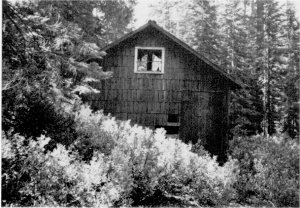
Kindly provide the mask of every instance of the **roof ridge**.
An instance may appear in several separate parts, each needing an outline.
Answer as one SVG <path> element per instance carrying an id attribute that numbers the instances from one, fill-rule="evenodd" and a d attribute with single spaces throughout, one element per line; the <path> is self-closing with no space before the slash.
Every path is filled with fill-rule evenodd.
<path id="1" fill-rule="evenodd" d="M 149 20 L 147 23 L 135 30 L 129 33 L 128 33 L 119 39 L 115 41 L 101 49 L 105 51 L 106 50 L 115 46 L 119 44 L 125 40 L 138 33 L 150 26 L 154 27 L 156 29 L 185 49 L 209 65 L 215 70 L 219 72 L 228 79 L 240 88 L 240 87 L 244 87 L 244 84 L 243 84 L 230 74 L 222 67 L 210 60 L 201 53 L 193 49 L 193 48 L 171 33 L 167 31 L 161 27 L 153 20 Z"/>

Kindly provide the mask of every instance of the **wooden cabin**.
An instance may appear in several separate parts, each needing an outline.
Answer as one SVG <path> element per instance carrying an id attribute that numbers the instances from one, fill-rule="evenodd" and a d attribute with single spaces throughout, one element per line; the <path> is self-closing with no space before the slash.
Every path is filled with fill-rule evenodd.
<path id="1" fill-rule="evenodd" d="M 159 26 L 153 20 L 102 49 L 107 53 L 103 60 L 103 71 L 113 71 L 113 78 L 103 81 L 96 86 L 101 92 L 98 96 L 94 96 L 90 102 L 93 109 L 104 109 L 104 113 L 110 113 L 118 119 L 125 120 L 129 119 L 134 123 L 153 128 L 163 127 L 171 134 L 179 134 L 180 139 L 186 142 L 196 143 L 199 139 L 208 151 L 215 155 L 222 155 L 226 149 L 228 125 L 228 110 L 230 90 L 241 87 L 239 83 L 222 69 L 207 59 L 177 38 Z"/>

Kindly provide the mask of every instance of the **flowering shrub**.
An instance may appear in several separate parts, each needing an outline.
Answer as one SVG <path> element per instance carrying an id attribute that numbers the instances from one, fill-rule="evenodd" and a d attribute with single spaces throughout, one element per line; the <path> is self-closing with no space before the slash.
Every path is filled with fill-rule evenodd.
<path id="1" fill-rule="evenodd" d="M 193 153 L 192 146 L 172 138 L 166 138 L 164 129 L 151 130 L 137 125 L 132 126 L 129 121 L 118 121 L 100 112 L 93 113 L 89 108 L 84 107 L 75 115 L 76 133 L 80 136 L 68 149 L 60 143 L 51 151 L 45 149 L 45 145 L 49 144 L 50 138 L 42 136 L 35 140 L 29 140 L 19 135 L 3 136 L 2 141 L 2 205 L 33 206 L 159 206 L 223 206 L 244 204 L 259 206 L 298 206 L 299 174 L 299 145 L 295 140 L 291 140 L 280 135 L 268 138 L 260 136 L 232 139 L 229 160 L 222 166 L 217 165 L 216 158 L 212 158 L 204 151 Z"/>
<path id="2" fill-rule="evenodd" d="M 108 180 L 106 175 L 107 171 L 107 166 L 101 154 L 94 157 L 89 164 L 83 163 L 76 153 L 72 153 L 65 149 L 63 145 L 59 145 L 51 152 L 45 153 L 44 147 L 51 139 L 42 136 L 35 141 L 30 141 L 29 144 L 24 144 L 25 138 L 14 134 L 13 138 L 2 138 L 2 205 L 33 206 L 85 206 L 112 205 L 111 202 L 117 196 L 112 185 Z"/>
<path id="3" fill-rule="evenodd" d="M 205 154 L 201 156 L 191 151 L 191 146 L 183 143 L 179 140 L 165 137 L 165 131 L 161 129 L 155 131 L 125 122 L 117 121 L 109 116 L 105 116 L 100 112 L 92 113 L 88 108 L 84 107 L 76 114 L 77 131 L 80 137 L 69 150 L 60 144 L 52 151 L 45 152 L 44 147 L 50 139 L 42 136 L 36 141 L 30 141 L 27 145 L 22 136 L 15 135 L 11 138 L 3 137 L 2 142 L 2 160 L 3 164 L 2 187 L 2 205 L 35 206 L 103 206 L 138 206 L 142 205 L 155 206 L 194 206 L 227 205 L 236 194 L 232 187 L 238 172 L 234 160 L 227 161 L 224 166 L 220 167 L 215 159 Z M 86 152 L 85 147 L 91 148 Z"/>
<path id="4" fill-rule="evenodd" d="M 118 136 L 113 134 L 111 129 L 117 128 L 117 121 L 113 118 L 109 116 L 104 116 L 101 111 L 95 112 L 93 113 L 90 108 L 86 107 L 87 106 L 82 106 L 80 110 L 75 113 L 76 133 L 77 131 L 78 139 L 74 143 L 75 149 L 79 151 L 80 155 L 82 155 L 84 160 L 91 160 L 94 151 L 99 151 L 105 155 L 109 155 L 116 144 L 114 139 Z"/>
<path id="5" fill-rule="evenodd" d="M 111 117 L 105 116 L 100 112 L 92 113 L 90 109 L 83 107 L 76 117 L 78 124 L 78 131 L 84 134 L 90 135 L 86 140 L 92 154 L 93 151 L 99 151 L 105 154 L 110 165 L 109 174 L 113 182 L 123 191 L 120 199 L 115 203 L 121 205 L 163 205 L 180 205 L 192 203 L 202 205 L 215 205 L 226 204 L 233 195 L 232 185 L 236 174 L 235 161 L 231 160 L 222 167 L 219 166 L 215 159 L 204 153 L 200 157 L 191 151 L 192 147 L 176 139 L 166 138 L 164 130 L 160 129 L 155 131 L 136 125 L 132 126 L 129 121 L 124 122 L 118 121 Z M 80 150 L 80 145 L 83 140 L 79 140 L 77 146 Z"/>
<path id="6" fill-rule="evenodd" d="M 240 202 L 257 205 L 274 206 L 288 206 L 299 207 L 299 197 L 298 193 L 299 189 L 299 145 L 296 140 L 292 140 L 283 135 L 278 135 L 268 138 L 258 135 L 258 136 L 239 138 L 235 138 L 231 143 L 231 156 L 239 160 L 240 173 L 234 187 L 237 189 L 239 203 Z"/>

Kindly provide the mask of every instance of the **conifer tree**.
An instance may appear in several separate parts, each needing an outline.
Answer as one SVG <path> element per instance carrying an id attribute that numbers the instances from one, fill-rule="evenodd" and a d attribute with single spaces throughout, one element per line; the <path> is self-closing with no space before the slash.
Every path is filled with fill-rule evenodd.
<path id="1" fill-rule="evenodd" d="M 284 76 L 284 86 L 283 90 L 284 94 L 284 97 L 281 110 L 282 112 L 283 123 L 283 127 L 282 131 L 288 133 L 288 135 L 294 138 L 299 134 L 299 89 L 300 81 L 299 83 L 300 75 L 300 65 L 299 67 L 300 59 L 300 50 L 299 46 L 300 38 L 300 24 L 295 15 L 295 9 L 291 3 L 288 0 L 286 3 L 286 19 L 284 27 L 286 33 L 284 34 L 286 43 L 285 46 L 288 48 L 284 48 L 284 54 L 282 58 L 286 63 L 283 69 L 282 76 Z"/>
<path id="2" fill-rule="evenodd" d="M 106 12 L 111 10 L 102 11 L 96 2 L 68 1 L 32 1 L 13 4 L 7 1 L 3 1 L 3 21 L 2 25 L 3 43 L 3 77 L 2 88 L 3 118 L 2 126 L 5 133 L 20 133 L 28 138 L 38 136 L 43 133 L 49 135 L 54 141 L 69 145 L 76 136 L 74 130 L 73 121 L 71 113 L 81 101 L 78 95 L 98 91 L 91 86 L 91 82 L 109 78 L 112 73 L 103 71 L 99 65 L 105 53 L 100 50 L 100 45 L 98 41 L 104 32 L 106 21 L 104 17 Z M 120 5 L 119 9 L 131 11 L 123 1 L 117 1 Z M 130 14 L 125 21 L 130 20 Z M 98 34 L 98 30 L 103 31 Z"/>
<path id="3" fill-rule="evenodd" d="M 216 5 L 212 4 L 211 2 L 206 0 L 200 1 L 194 1 L 192 6 L 190 5 L 193 16 L 194 14 L 193 28 L 194 28 L 192 41 L 190 43 L 197 51 L 203 54 L 208 58 L 218 63 L 220 59 L 220 44 L 219 25 L 217 21 L 217 10 Z"/>
<path id="4" fill-rule="evenodd" d="M 236 0 L 220 1 L 190 1 L 183 7 L 178 0 L 179 4 L 161 4 L 155 8 L 161 22 L 166 20 L 164 15 L 160 15 L 162 10 L 173 10 L 179 5 L 180 11 L 177 18 L 167 15 L 167 21 L 172 27 L 166 28 L 181 38 L 192 47 L 226 68 L 227 72 L 232 74 L 245 83 L 247 87 L 243 90 L 234 92 L 232 98 L 231 116 L 233 131 L 237 133 L 255 134 L 263 131 L 265 135 L 271 135 L 283 128 L 287 132 L 294 132 L 298 125 L 296 112 L 298 107 L 295 81 L 299 80 L 299 45 L 299 24 L 295 18 L 291 6 L 287 7 L 275 0 L 250 0 L 240 1 Z M 294 136 L 297 133 L 289 133 Z M 181 22 L 186 23 L 181 26 Z M 290 8 L 285 10 L 282 8 Z"/>
<path id="5" fill-rule="evenodd" d="M 219 5 L 219 12 L 220 30 L 222 35 L 221 40 L 221 55 L 222 53 L 221 65 L 226 67 L 228 71 L 227 72 L 237 77 L 247 86 L 242 90 L 233 92 L 230 109 L 231 132 L 234 134 L 245 134 L 249 135 L 261 132 L 262 111 L 261 92 L 257 82 L 258 75 L 254 65 L 253 64 L 256 57 L 254 52 L 255 50 L 255 40 L 256 36 L 254 32 L 255 28 L 252 17 L 251 6 L 250 2 L 244 1 L 223 1 L 224 5 Z"/>
<path id="6" fill-rule="evenodd" d="M 263 34 L 263 39 L 259 46 L 261 50 L 261 59 L 260 70 L 261 74 L 260 79 L 261 87 L 263 91 L 264 111 L 264 119 L 263 126 L 265 134 L 273 134 L 279 129 L 280 125 L 280 114 L 279 110 L 283 103 L 283 89 L 285 84 L 284 80 L 285 76 L 284 76 L 286 69 L 285 70 L 286 61 L 282 58 L 284 57 L 284 53 L 282 49 L 285 45 L 285 31 L 284 27 L 285 23 L 285 15 L 282 9 L 283 5 L 279 5 L 278 1 L 264 1 L 263 4 L 264 13 L 262 19 L 263 17 L 263 31 L 259 31 Z"/>

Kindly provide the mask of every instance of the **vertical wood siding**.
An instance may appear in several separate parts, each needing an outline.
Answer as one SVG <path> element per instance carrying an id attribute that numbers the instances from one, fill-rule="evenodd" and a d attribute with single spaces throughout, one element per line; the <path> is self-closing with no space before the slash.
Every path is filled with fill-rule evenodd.
<path id="1" fill-rule="evenodd" d="M 104 113 L 110 113 L 119 119 L 124 120 L 130 119 L 132 122 L 151 127 L 168 125 L 168 114 L 176 114 L 179 118 L 181 139 L 187 142 L 191 141 L 195 144 L 200 137 L 202 141 L 213 153 L 223 152 L 223 140 L 226 139 L 228 111 L 228 96 L 229 88 L 225 79 L 218 74 L 206 64 L 172 42 L 167 39 L 161 34 L 146 30 L 138 35 L 121 44 L 114 48 L 107 51 L 107 55 L 104 59 L 104 69 L 113 72 L 113 78 L 108 80 L 103 80 L 99 83 L 93 83 L 102 93 L 99 95 L 90 96 L 88 99 L 94 109 L 104 109 Z M 160 47 L 165 47 L 165 74 L 148 74 L 134 73 L 134 54 L 135 46 Z"/>

